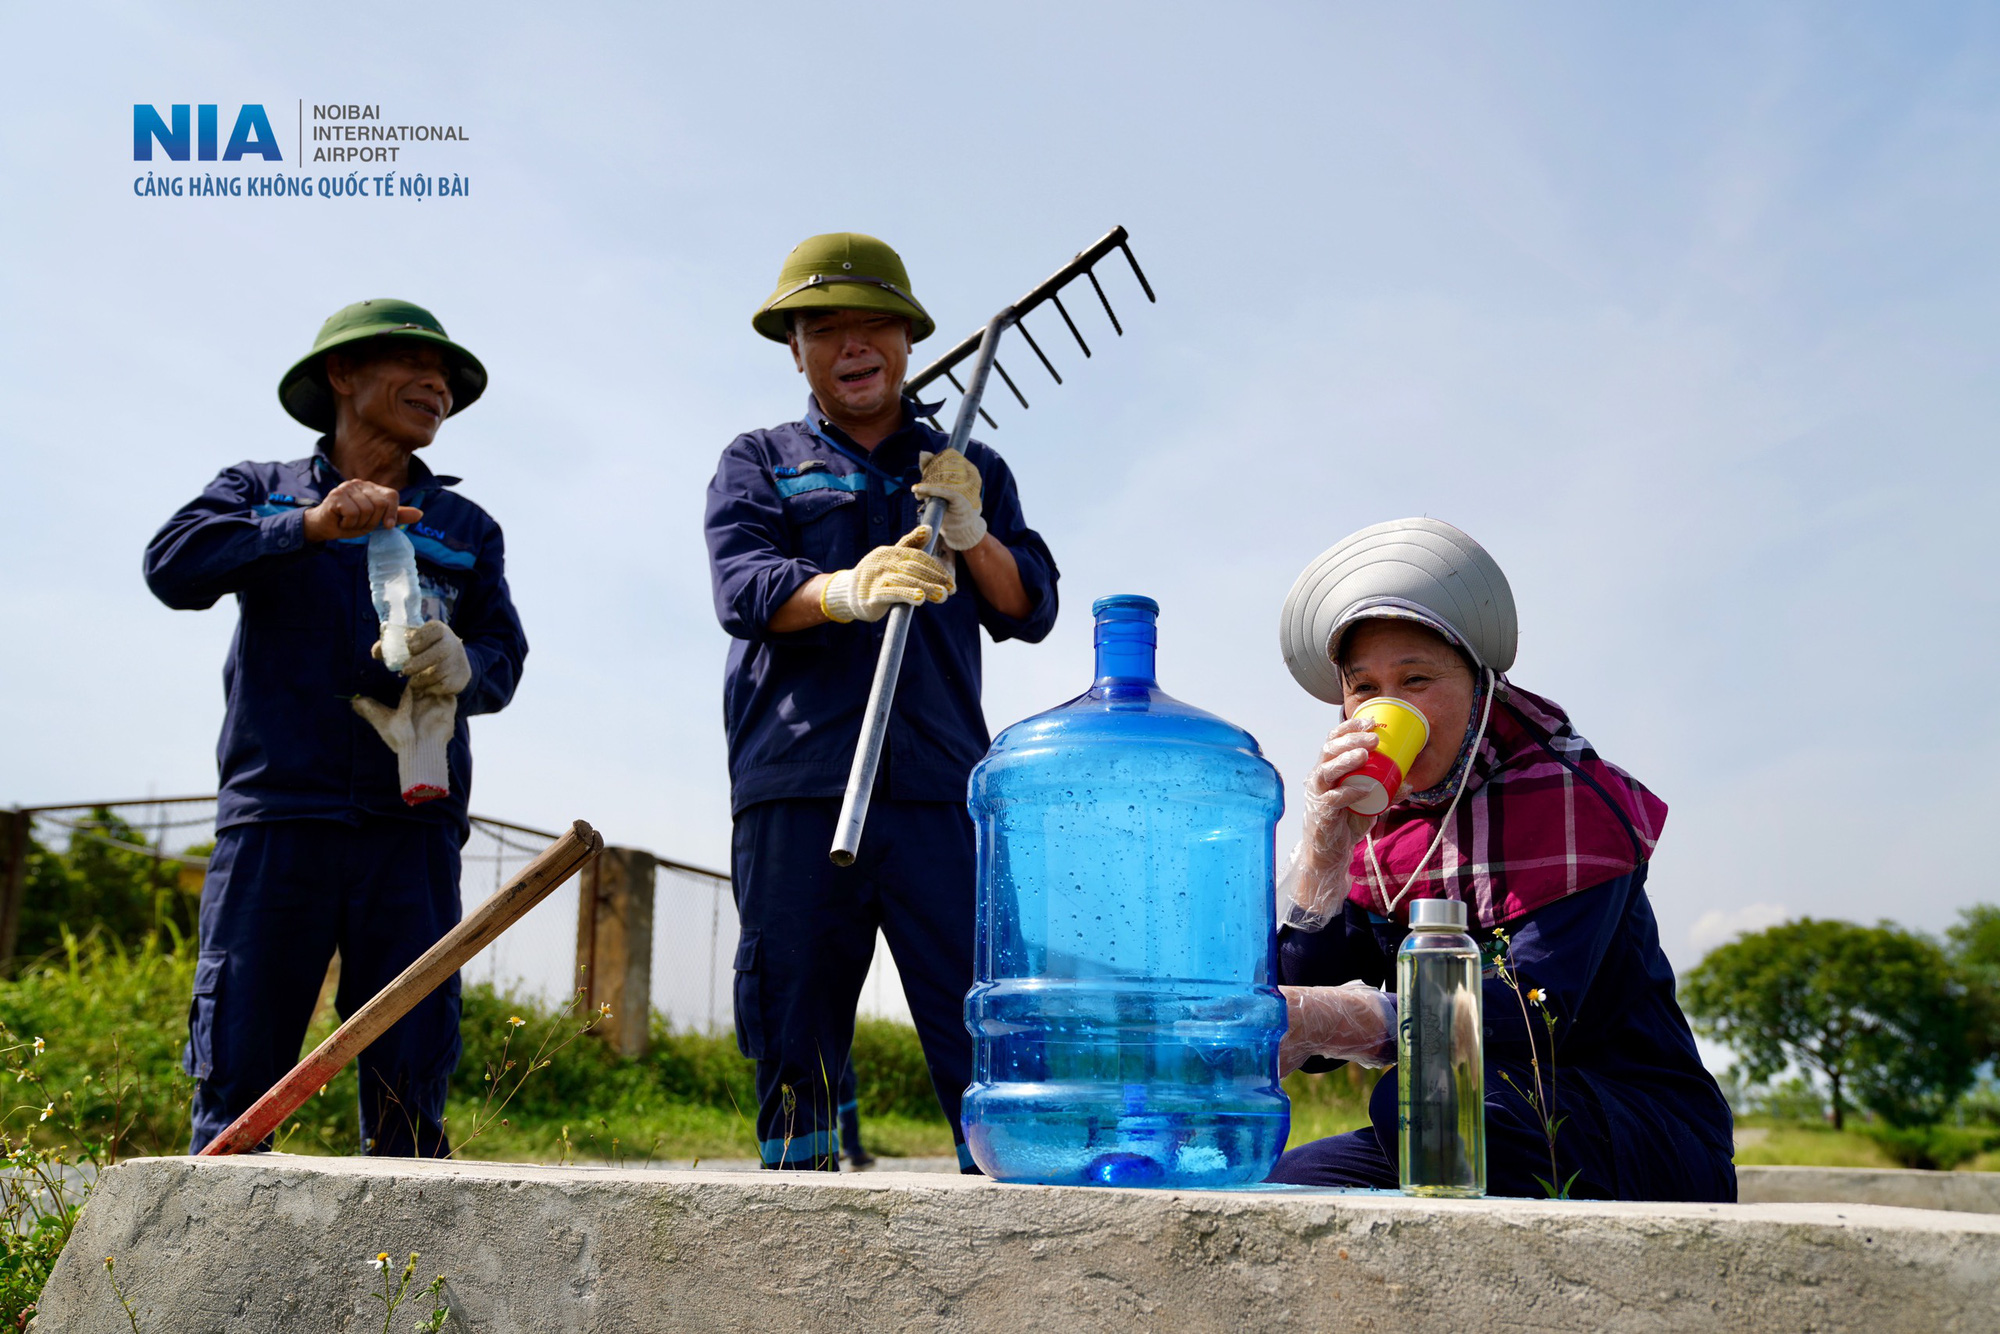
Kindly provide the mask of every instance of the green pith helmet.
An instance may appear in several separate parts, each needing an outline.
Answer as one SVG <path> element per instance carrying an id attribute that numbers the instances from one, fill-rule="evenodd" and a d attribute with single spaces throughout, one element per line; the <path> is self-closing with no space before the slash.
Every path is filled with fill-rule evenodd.
<path id="1" fill-rule="evenodd" d="M 335 429 L 335 399 L 324 374 L 323 359 L 327 351 L 375 338 L 405 339 L 439 348 L 449 366 L 453 416 L 479 398 L 487 384 L 487 374 L 481 363 L 468 351 L 450 340 L 434 314 L 412 303 L 394 299 L 372 299 L 346 306 L 325 321 L 310 352 L 283 376 L 278 390 L 281 403 L 289 415 L 308 427 L 323 433 Z"/>
<path id="2" fill-rule="evenodd" d="M 912 294 L 905 266 L 896 252 L 881 240 L 860 233 L 830 233 L 811 237 L 797 245 L 786 258 L 773 293 L 753 314 L 753 328 L 769 340 L 787 342 L 788 316 L 793 311 L 848 309 L 866 310 L 901 316 L 911 320 L 911 342 L 919 342 L 934 333 L 935 323 Z"/>

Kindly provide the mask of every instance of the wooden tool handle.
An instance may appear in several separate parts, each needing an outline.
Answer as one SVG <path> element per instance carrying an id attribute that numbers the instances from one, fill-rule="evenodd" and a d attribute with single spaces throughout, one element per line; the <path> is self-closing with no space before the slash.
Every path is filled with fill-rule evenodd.
<path id="1" fill-rule="evenodd" d="M 224 1131 L 201 1150 L 201 1156 L 219 1156 L 254 1150 L 277 1126 L 393 1024 L 603 849 L 602 836 L 580 820 L 366 1003 Z"/>

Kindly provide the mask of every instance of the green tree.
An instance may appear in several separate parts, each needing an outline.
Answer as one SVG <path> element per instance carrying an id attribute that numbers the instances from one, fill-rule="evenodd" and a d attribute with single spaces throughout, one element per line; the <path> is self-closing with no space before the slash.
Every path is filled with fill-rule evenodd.
<path id="1" fill-rule="evenodd" d="M 1932 941 L 1884 922 L 1872 927 L 1806 918 L 1744 936 L 1711 952 L 1683 981 L 1682 1000 L 1698 1030 L 1735 1050 L 1750 1080 L 1765 1082 L 1792 1065 L 1818 1072 L 1829 1084 L 1835 1128 L 1843 1128 L 1850 1099 L 1897 1127 L 1934 1124 L 1971 1083 L 1976 1062 L 1972 1049 L 1973 1002 L 1953 960 Z"/>
<path id="2" fill-rule="evenodd" d="M 1946 948 L 1966 984 L 1973 1014 L 1972 1044 L 1976 1060 L 2000 1061 L 2000 905 L 1980 904 L 1962 910 L 1959 922 L 1948 928 Z"/>
<path id="3" fill-rule="evenodd" d="M 132 950 L 153 939 L 192 938 L 199 905 L 200 871 L 174 858 L 156 857 L 146 833 L 106 808 L 96 808 L 72 831 L 68 851 L 60 854 L 31 838 L 15 956 L 28 960 L 61 952 L 65 929 L 80 937 L 95 932 Z"/>

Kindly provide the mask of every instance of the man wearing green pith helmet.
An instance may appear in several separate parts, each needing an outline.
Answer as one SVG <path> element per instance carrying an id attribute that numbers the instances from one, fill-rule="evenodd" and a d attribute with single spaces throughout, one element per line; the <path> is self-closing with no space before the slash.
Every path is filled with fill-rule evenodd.
<path id="1" fill-rule="evenodd" d="M 973 1171 L 958 1118 L 972 1057 L 961 1004 L 973 977 L 974 836 L 965 808 L 967 775 L 990 743 L 981 706 L 981 628 L 994 639 L 1042 640 L 1057 616 L 1057 567 L 1042 538 L 1026 525 L 1013 474 L 995 452 L 975 440 L 957 453 L 902 391 L 912 346 L 935 330 L 896 251 L 869 235 L 837 233 L 811 237 L 793 250 L 751 324 L 762 337 L 785 344 L 810 390 L 803 419 L 741 435 L 725 449 L 709 490 L 705 522 L 717 615 L 732 638 L 724 690 L 734 823 L 731 865 L 741 925 L 734 994 L 739 1045 L 757 1064 L 759 1142 L 765 1167 L 833 1168 L 836 1083 L 847 1064 L 855 1011 L 879 927 L 891 947 L 963 1169 Z M 917 603 L 865 835 L 854 865 L 837 869 L 827 857 L 890 607 Z M 926 497 L 945 500 L 940 557 L 927 556 L 917 514 Z"/>
<path id="2" fill-rule="evenodd" d="M 239 617 L 225 669 L 216 846 L 205 879 L 185 1070 L 195 1078 L 192 1151 L 199 1151 L 295 1064 L 332 954 L 342 958 L 336 1007 L 346 1017 L 459 921 L 459 852 L 467 836 L 471 754 L 466 719 L 507 706 L 528 648 L 508 590 L 499 524 L 418 458 L 448 420 L 485 392 L 486 369 L 422 306 L 376 299 L 338 310 L 278 386 L 284 412 L 320 436 L 312 454 L 290 462 L 242 462 L 226 468 L 160 529 L 145 551 L 146 581 L 168 607 L 200 611 L 231 595 Z M 446 1085 L 460 1054 L 458 982 L 454 976 L 359 1056 L 363 1145 L 375 1155 L 444 1155 Z M 414 548 L 425 623 L 409 633 L 411 659 L 399 675 L 382 663 L 368 570 L 370 533 L 404 527 Z"/>

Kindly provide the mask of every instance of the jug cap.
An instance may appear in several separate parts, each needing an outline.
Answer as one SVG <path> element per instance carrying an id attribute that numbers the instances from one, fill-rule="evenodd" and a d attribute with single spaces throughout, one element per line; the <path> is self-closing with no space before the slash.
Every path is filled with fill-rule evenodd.
<path id="1" fill-rule="evenodd" d="M 1422 898 L 1410 901 L 1409 924 L 1413 930 L 1425 927 L 1445 927 L 1462 931 L 1467 927 L 1466 905 L 1462 901 L 1449 899 Z"/>
<path id="2" fill-rule="evenodd" d="M 1158 618 L 1159 604 L 1150 597 L 1134 594 L 1113 594 L 1097 599 L 1092 606 L 1093 617 L 1102 618 L 1111 613 L 1113 619 Z"/>

